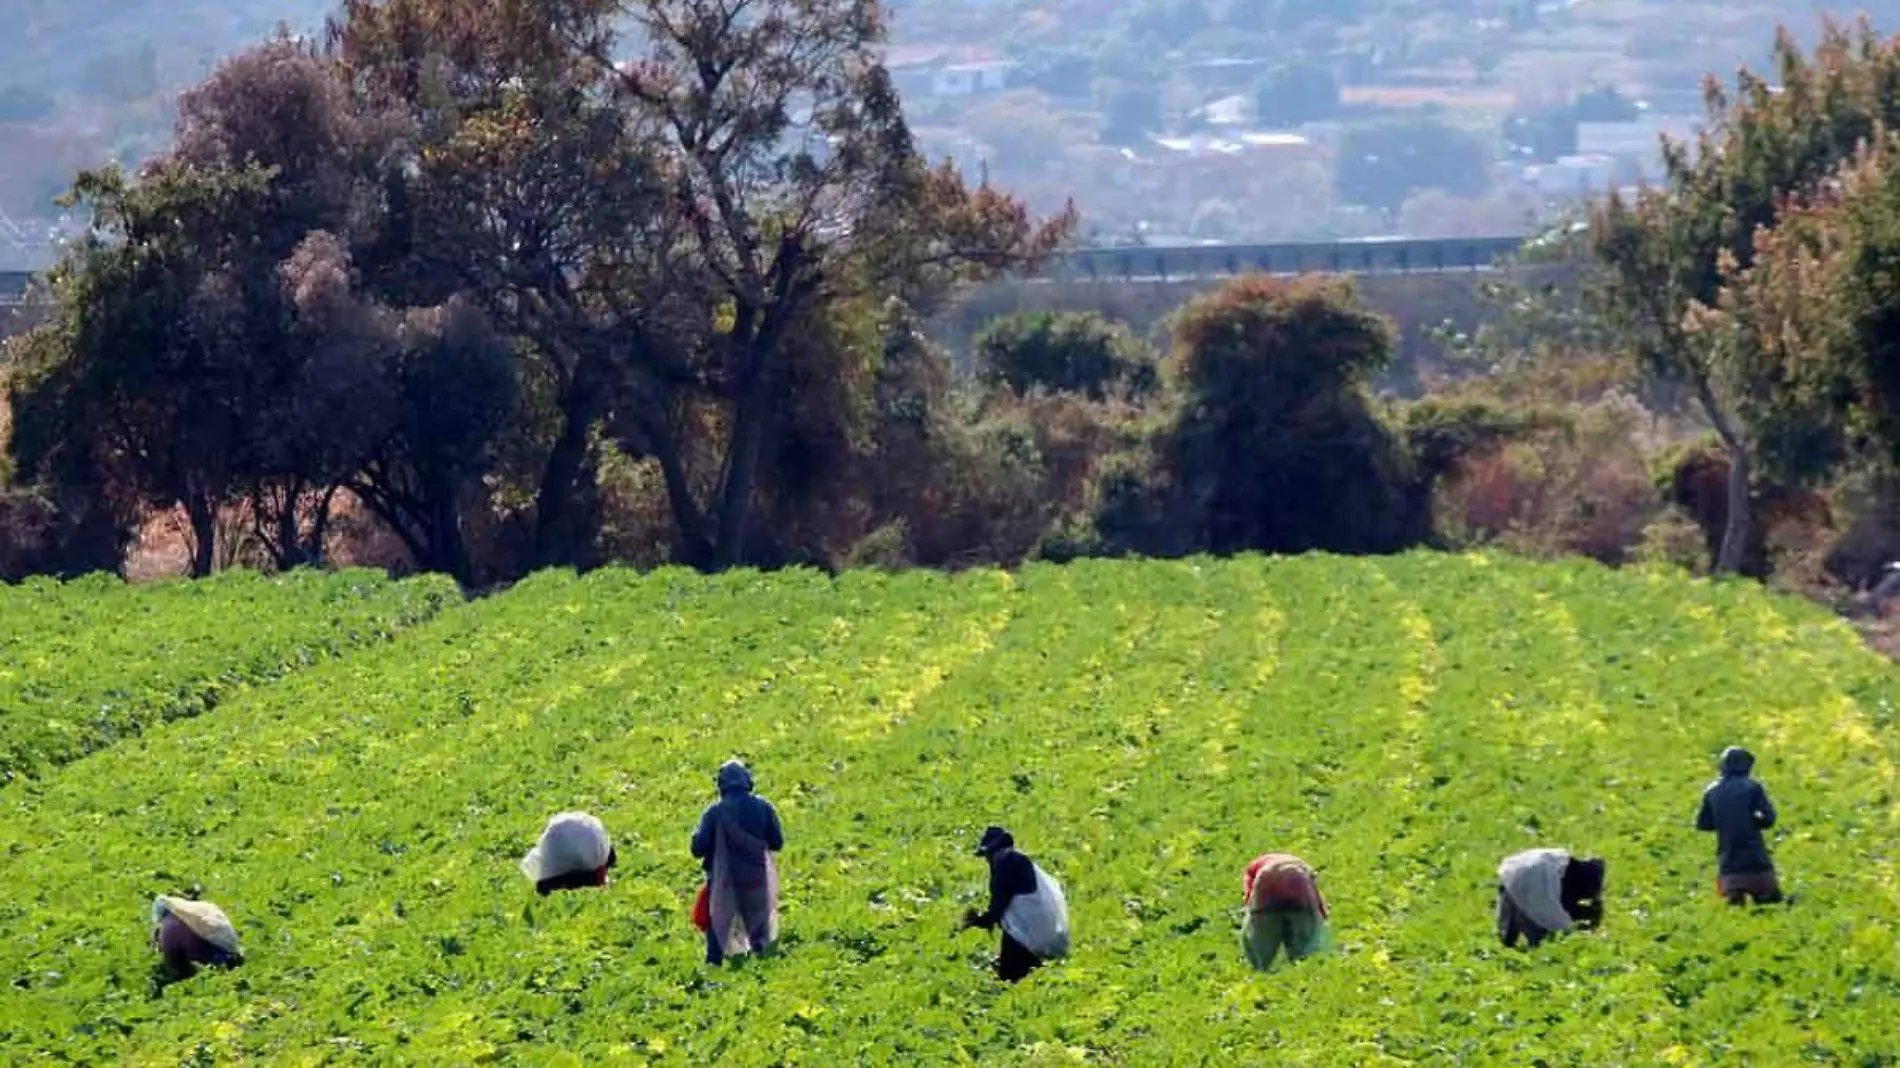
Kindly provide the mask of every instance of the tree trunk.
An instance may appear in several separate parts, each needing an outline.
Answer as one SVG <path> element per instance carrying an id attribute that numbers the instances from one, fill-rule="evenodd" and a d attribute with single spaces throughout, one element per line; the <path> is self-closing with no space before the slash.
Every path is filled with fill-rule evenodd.
<path id="1" fill-rule="evenodd" d="M 586 376 L 577 373 L 563 398 L 563 428 L 545 462 L 536 499 L 535 557 L 539 565 L 544 567 L 570 563 L 577 557 L 572 514 L 576 484 L 586 462 L 589 431 L 597 410 L 597 399 Z"/>
<path id="2" fill-rule="evenodd" d="M 428 506 L 430 514 L 427 537 L 430 560 L 426 567 L 448 574 L 466 589 L 472 581 L 472 566 L 460 521 L 460 515 L 453 486 L 430 486 Z"/>
<path id="3" fill-rule="evenodd" d="M 318 566 L 324 565 L 327 557 L 326 547 L 327 534 L 335 503 L 335 498 L 341 487 L 337 485 L 331 485 L 325 489 L 316 505 L 312 523 L 312 530 L 304 552 L 305 562 Z"/>
<path id="4" fill-rule="evenodd" d="M 745 527 L 750 514 L 763 445 L 773 415 L 771 361 L 787 317 L 787 310 L 798 297 L 797 293 L 785 293 L 780 307 L 762 321 L 746 346 L 748 375 L 737 396 L 725 479 L 721 494 L 712 555 L 713 570 L 725 570 L 742 562 L 745 546 Z"/>
<path id="5" fill-rule="evenodd" d="M 1728 459 L 1726 518 L 1723 536 L 1715 568 L 1718 574 L 1737 574 L 1743 568 L 1751 530 L 1750 483 L 1750 465 L 1746 449 L 1738 443 L 1723 439 Z"/>
<path id="6" fill-rule="evenodd" d="M 728 456 L 727 475 L 722 491 L 711 564 L 714 570 L 725 570 L 737 565 L 743 557 L 746 521 L 749 517 L 769 408 L 768 378 L 762 371 L 757 373 L 735 407 L 735 416 Z"/>
<path id="7" fill-rule="evenodd" d="M 217 509 L 216 502 L 201 494 L 192 494 L 186 502 L 186 509 L 193 539 L 191 566 L 192 577 L 202 578 L 211 575 L 215 569 L 216 529 Z"/>
<path id="8" fill-rule="evenodd" d="M 1740 571 L 1745 561 L 1751 522 L 1749 493 L 1750 465 L 1747 447 L 1738 429 L 1716 398 L 1706 375 L 1696 375 L 1694 382 L 1697 397 L 1722 443 L 1728 462 L 1726 516 L 1723 536 L 1714 565 L 1716 574 L 1734 574 Z"/>

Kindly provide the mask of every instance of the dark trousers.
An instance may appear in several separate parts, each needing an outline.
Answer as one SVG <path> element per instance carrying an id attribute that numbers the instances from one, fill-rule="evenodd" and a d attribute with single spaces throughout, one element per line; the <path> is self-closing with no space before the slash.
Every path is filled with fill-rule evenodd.
<path id="1" fill-rule="evenodd" d="M 1775 872 L 1771 870 L 1764 872 L 1721 874 L 1718 879 L 1718 890 L 1730 905 L 1742 905 L 1751 900 L 1757 904 L 1769 904 L 1782 902 L 1783 898 Z"/>
<path id="2" fill-rule="evenodd" d="M 1043 963 L 1033 952 L 1005 932 L 1001 937 L 1001 948 L 996 964 L 996 974 L 999 979 L 1013 983 L 1023 978 Z"/>

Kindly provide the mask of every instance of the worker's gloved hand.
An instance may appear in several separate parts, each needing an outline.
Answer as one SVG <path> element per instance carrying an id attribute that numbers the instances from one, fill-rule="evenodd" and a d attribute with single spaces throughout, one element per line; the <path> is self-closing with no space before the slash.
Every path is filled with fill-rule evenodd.
<path id="1" fill-rule="evenodd" d="M 980 926 L 981 915 L 975 909 L 971 908 L 966 910 L 962 918 L 961 925 L 964 928 L 974 928 Z"/>

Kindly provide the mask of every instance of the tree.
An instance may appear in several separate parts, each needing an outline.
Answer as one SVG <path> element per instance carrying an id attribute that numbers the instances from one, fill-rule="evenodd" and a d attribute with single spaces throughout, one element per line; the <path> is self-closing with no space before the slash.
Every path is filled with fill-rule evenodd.
<path id="1" fill-rule="evenodd" d="M 36 329 L 18 373 L 10 377 L 10 399 L 16 421 L 10 447 L 20 470 L 57 483 L 98 471 L 127 497 L 158 507 L 183 506 L 193 535 L 193 573 L 209 574 L 215 562 L 216 514 L 238 484 L 249 458 L 246 420 L 261 388 L 245 342 L 244 275 L 228 268 L 248 251 L 238 220 L 261 211 L 269 176 L 256 170 L 230 173 L 159 167 L 134 184 L 115 171 L 81 174 L 74 195 L 93 210 L 92 235 L 50 276 L 59 303 L 52 322 Z"/>
<path id="2" fill-rule="evenodd" d="M 1114 81 L 1098 84 L 1096 96 L 1104 121 L 1101 137 L 1108 142 L 1129 145 L 1145 142 L 1149 136 L 1162 130 L 1165 122 L 1158 88 L 1154 85 Z"/>
<path id="3" fill-rule="evenodd" d="M 1793 485 L 1813 484 L 1851 458 L 1893 471 L 1900 460 L 1900 300 L 1895 300 L 1890 281 L 1900 261 L 1900 148 L 1889 135 L 1869 144 L 1831 180 L 1786 201 L 1775 226 L 1756 231 L 1754 260 L 1745 268 L 1728 258 L 1716 306 L 1692 305 L 1688 323 L 1694 339 L 1722 354 L 1725 395 L 1748 428 L 1754 456 L 1766 475 Z"/>
<path id="4" fill-rule="evenodd" d="M 1386 322 L 1359 305 L 1350 281 L 1307 277 L 1292 281 L 1256 276 L 1239 279 L 1186 305 L 1176 316 L 1170 364 L 1180 390 L 1171 416 L 1150 442 L 1146 471 L 1110 473 L 1103 488 L 1097 527 L 1111 548 L 1165 555 L 1203 552 L 1391 551 L 1425 539 L 1430 517 L 1412 503 L 1412 478 L 1403 444 L 1373 411 L 1366 386 L 1392 360 L 1392 335 Z"/>
<path id="5" fill-rule="evenodd" d="M 1472 134 L 1434 118 L 1381 120 L 1350 128 L 1339 149 L 1335 183 L 1341 196 L 1349 202 L 1390 211 L 1398 210 L 1413 192 L 1425 189 L 1438 189 L 1457 197 L 1476 198 L 1488 190 L 1490 183 L 1490 155 L 1484 143 Z"/>
<path id="6" fill-rule="evenodd" d="M 1285 126 L 1293 126 L 1328 119 L 1338 114 L 1341 106 L 1341 89 L 1337 78 L 1330 68 L 1315 63 L 1295 63 L 1276 66 L 1255 90 L 1255 116 L 1258 123 Z"/>
<path id="7" fill-rule="evenodd" d="M 1151 395 L 1160 387 L 1156 363 L 1148 348 L 1122 325 L 1092 313 L 1026 312 L 993 321 L 973 342 L 981 376 L 987 383 L 1023 394 L 1035 389 L 1079 393 L 1099 402 L 1118 392 L 1137 398 Z"/>
<path id="8" fill-rule="evenodd" d="M 1737 334 L 1719 329 L 1692 329 L 1691 309 L 1718 307 L 1725 280 L 1754 265 L 1757 231 L 1775 226 L 1783 202 L 1826 181 L 1875 131 L 1900 121 L 1900 99 L 1882 88 L 1900 79 L 1900 44 L 1880 39 L 1864 21 L 1853 29 L 1829 22 L 1811 62 L 1785 30 L 1776 37 L 1777 87 L 1750 71 L 1740 73 L 1733 98 L 1711 80 L 1705 89 L 1710 120 L 1694 146 L 1668 145 L 1663 183 L 1632 198 L 1611 196 L 1593 213 L 1590 241 L 1602 274 L 1595 292 L 1600 308 L 1626 347 L 1654 379 L 1683 384 L 1720 440 L 1729 461 L 1727 523 L 1715 569 L 1731 573 L 1741 565 L 1749 538 L 1752 460 L 1762 440 L 1761 405 L 1794 400 L 1797 394 L 1749 385 L 1757 426 L 1751 427 L 1738 408 L 1754 350 L 1736 346 Z"/>
<path id="9" fill-rule="evenodd" d="M 604 4 L 574 0 L 512 0 L 474 12 L 445 0 L 348 3 L 331 45 L 357 83 L 411 108 L 421 129 L 417 216 L 433 263 L 457 275 L 537 351 L 555 382 L 562 417 L 535 505 L 542 562 L 557 562 L 581 543 L 568 520 L 593 425 L 611 423 L 628 455 L 655 460 L 664 473 L 681 558 L 702 567 L 728 567 L 744 558 L 765 449 L 784 413 L 777 404 L 791 338 L 823 306 L 871 286 L 913 297 L 934 286 L 1034 261 L 1069 232 L 1071 214 L 1038 226 L 1017 203 L 987 188 L 969 189 L 951 167 L 929 169 L 916 152 L 878 52 L 885 38 L 883 10 L 872 0 L 645 0 Z"/>
<path id="10" fill-rule="evenodd" d="M 176 146 L 132 180 L 115 171 L 81 176 L 74 196 L 93 210 L 92 230 L 52 275 L 59 312 L 28 348 L 33 357 L 13 396 L 21 424 L 11 449 L 23 468 L 58 483 L 85 469 L 101 472 L 126 496 L 152 508 L 183 507 L 192 529 L 194 573 L 215 567 L 220 512 L 242 500 L 248 505 L 257 536 L 284 569 L 319 559 L 332 505 L 343 487 L 353 488 L 410 546 L 420 565 L 471 578 L 455 518 L 443 510 L 477 474 L 487 436 L 513 400 L 510 371 L 461 306 L 394 308 L 365 286 L 355 249 L 368 250 L 372 267 L 386 250 L 386 201 L 396 125 L 386 113 L 359 109 L 331 63 L 300 44 L 281 38 L 235 57 L 181 100 Z M 391 487 L 423 482 L 420 511 Z M 444 348 L 461 358 L 444 366 Z"/>

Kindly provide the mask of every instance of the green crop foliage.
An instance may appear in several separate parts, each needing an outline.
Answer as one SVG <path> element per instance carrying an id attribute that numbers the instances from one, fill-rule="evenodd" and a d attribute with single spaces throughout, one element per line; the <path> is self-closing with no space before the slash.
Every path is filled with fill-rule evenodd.
<path id="1" fill-rule="evenodd" d="M 1743 585 L 1494 556 L 1100 562 L 971 573 L 549 573 L 167 723 L 0 794 L 0 1062 L 151 1064 L 1545 1064 L 1890 1064 L 1900 1057 L 1900 804 L 1894 716 L 1900 676 L 1820 610 Z M 721 759 L 744 756 L 786 823 L 784 940 L 777 954 L 712 971 L 686 913 L 700 874 L 685 845 Z M 1013 988 L 984 970 L 995 938 L 954 929 L 985 889 L 973 833 L 1001 821 L 1069 890 L 1076 952 Z M 1748 743 L 1784 815 L 1772 844 L 1798 902 L 1788 909 L 1731 910 L 1714 897 L 1713 842 L 1693 831 L 1694 809 L 1722 745 Z M 1495 865 L 1510 850 L 1560 844 L 1609 859 L 1607 924 L 1524 954 L 1497 946 L 1490 917 Z M 1334 912 L 1336 952 L 1288 971 L 1249 973 L 1237 943 L 1241 868 L 1266 849 L 1296 851 L 1317 866 Z M 143 920 L 151 895 L 197 888 L 232 914 L 247 945 L 247 966 L 156 988 Z M 552 811 L 594 810 L 613 832 L 622 862 L 607 890 L 537 897 L 514 865 Z"/>
<path id="2" fill-rule="evenodd" d="M 155 722 L 194 716 L 216 706 L 236 687 L 273 680 L 369 642 L 385 640 L 459 599 L 453 583 L 433 576 L 396 583 L 367 569 L 328 573 L 304 570 L 275 578 L 237 571 L 201 582 L 168 581 L 134 587 L 103 575 L 62 584 L 44 580 L 0 587 L 0 784 L 33 775 L 135 734 Z"/>

